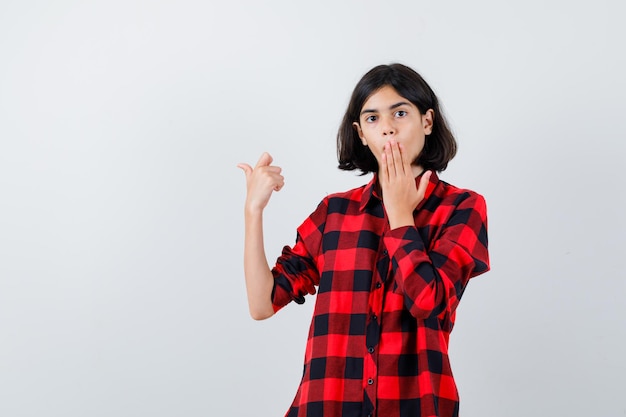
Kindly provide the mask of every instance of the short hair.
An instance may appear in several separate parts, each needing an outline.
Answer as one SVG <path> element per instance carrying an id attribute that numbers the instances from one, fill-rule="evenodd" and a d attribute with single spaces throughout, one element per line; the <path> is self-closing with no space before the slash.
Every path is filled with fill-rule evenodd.
<path id="1" fill-rule="evenodd" d="M 337 154 L 339 163 L 338 168 L 344 170 L 352 170 L 359 169 L 362 175 L 378 171 L 378 162 L 369 147 L 363 145 L 353 125 L 354 121 L 359 123 L 359 118 L 363 105 L 371 95 L 385 86 L 392 86 L 400 96 L 404 97 L 416 106 L 422 115 L 430 108 L 435 112 L 431 134 L 427 136 L 422 152 L 413 163 L 421 165 L 426 170 L 442 171 L 446 169 L 449 161 L 455 156 L 457 148 L 456 141 L 446 122 L 439 105 L 439 100 L 431 88 L 417 72 L 402 64 L 394 63 L 389 65 L 380 65 L 373 68 L 364 75 L 355 87 L 337 135 Z"/>

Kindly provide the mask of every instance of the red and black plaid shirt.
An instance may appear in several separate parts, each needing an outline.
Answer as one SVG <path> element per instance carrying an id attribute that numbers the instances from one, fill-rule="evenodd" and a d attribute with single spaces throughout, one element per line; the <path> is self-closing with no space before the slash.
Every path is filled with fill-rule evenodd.
<path id="1" fill-rule="evenodd" d="M 295 246 L 285 247 L 273 270 L 275 282 L 272 300 L 275 312 L 293 300 L 303 304 L 305 295 L 318 293 L 306 348 L 303 379 L 286 417 L 355 417 L 359 416 L 400 417 L 458 416 L 459 400 L 448 357 L 449 335 L 453 327 L 456 309 L 469 279 L 489 270 L 486 207 L 483 197 L 472 191 L 457 188 L 441 180 L 433 172 L 424 199 L 415 210 L 415 225 L 390 230 L 382 202 L 375 190 L 376 176 L 365 186 L 326 197 L 299 228 Z"/>

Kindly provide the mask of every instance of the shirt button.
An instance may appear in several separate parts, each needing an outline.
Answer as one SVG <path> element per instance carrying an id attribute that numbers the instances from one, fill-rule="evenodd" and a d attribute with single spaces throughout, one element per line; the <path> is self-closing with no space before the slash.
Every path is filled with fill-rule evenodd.
<path id="1" fill-rule="evenodd" d="M 373 353 L 374 351 L 374 347 L 369 347 L 368 350 L 369 353 Z"/>
<path id="2" fill-rule="evenodd" d="M 385 255 L 389 254 L 388 253 L 388 252 L 385 248 L 383 251 L 384 256 Z"/>
<path id="3" fill-rule="evenodd" d="M 376 321 L 377 320 L 377 316 L 375 315 L 376 314 L 372 315 L 372 320 Z"/>
<path id="4" fill-rule="evenodd" d="M 378 290 L 379 287 L 380 289 L 381 287 L 382 286 L 380 282 L 377 282 L 375 286 Z"/>
<path id="5" fill-rule="evenodd" d="M 371 385 L 374 383 L 374 380 L 371 378 L 369 378 L 367 382 L 370 386 Z"/>

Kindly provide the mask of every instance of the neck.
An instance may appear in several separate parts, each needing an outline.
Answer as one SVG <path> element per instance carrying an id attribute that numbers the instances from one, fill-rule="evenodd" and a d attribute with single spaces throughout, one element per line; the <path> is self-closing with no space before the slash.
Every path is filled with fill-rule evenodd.
<path id="1" fill-rule="evenodd" d="M 414 179 L 415 178 L 424 173 L 425 170 L 424 169 L 421 165 L 413 165 L 411 166 L 412 170 Z"/>

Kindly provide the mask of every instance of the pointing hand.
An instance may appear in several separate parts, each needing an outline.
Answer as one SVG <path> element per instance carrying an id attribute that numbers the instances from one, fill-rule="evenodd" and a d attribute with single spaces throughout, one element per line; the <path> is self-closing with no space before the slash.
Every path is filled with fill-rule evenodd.
<path id="1" fill-rule="evenodd" d="M 247 187 L 246 210 L 263 210 L 267 205 L 273 191 L 280 191 L 284 185 L 284 178 L 281 174 L 281 167 L 270 165 L 273 159 L 269 153 L 264 152 L 253 169 L 249 164 L 243 163 L 236 165 L 245 172 Z"/>

